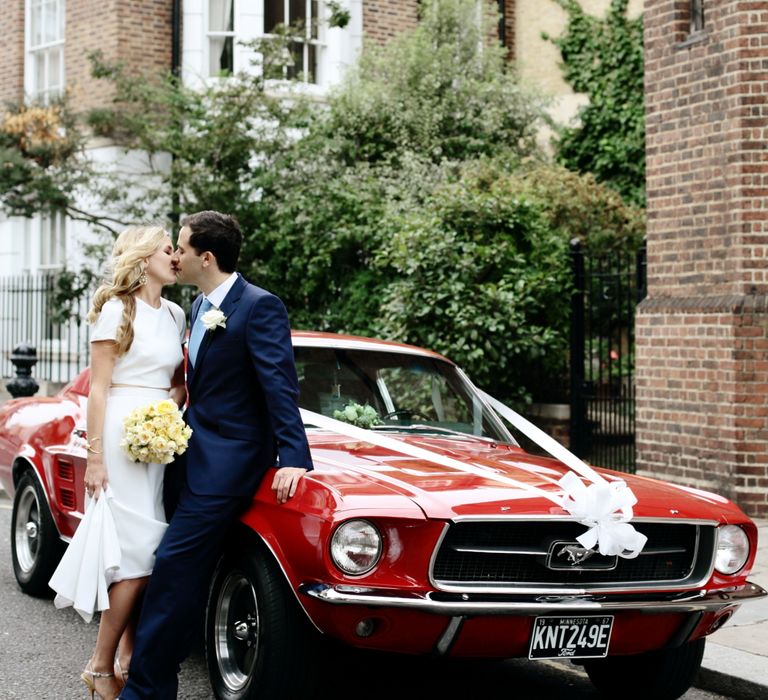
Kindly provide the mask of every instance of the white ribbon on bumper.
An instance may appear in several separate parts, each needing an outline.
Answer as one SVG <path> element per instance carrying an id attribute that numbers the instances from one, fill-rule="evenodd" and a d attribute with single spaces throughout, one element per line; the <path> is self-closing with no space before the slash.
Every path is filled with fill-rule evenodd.
<path id="1" fill-rule="evenodd" d="M 403 454 L 468 473 L 524 490 L 555 503 L 590 529 L 576 539 L 587 549 L 597 545 L 601 554 L 632 558 L 637 557 L 648 539 L 629 524 L 633 514 L 632 507 L 638 500 L 623 481 L 609 482 L 565 448 L 524 418 L 483 392 L 484 399 L 509 422 L 554 457 L 573 470 L 559 480 L 562 493 L 551 493 L 544 489 L 501 475 L 490 469 L 460 461 L 421 447 L 300 408 L 301 418 L 306 423 Z M 588 487 L 576 476 L 576 473 L 592 482 Z"/>

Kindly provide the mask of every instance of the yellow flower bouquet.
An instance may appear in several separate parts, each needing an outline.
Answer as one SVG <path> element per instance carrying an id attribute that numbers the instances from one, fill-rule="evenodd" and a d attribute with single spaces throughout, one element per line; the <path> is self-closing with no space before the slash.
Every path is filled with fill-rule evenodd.
<path id="1" fill-rule="evenodd" d="M 187 448 L 188 442 L 193 430 L 183 422 L 181 411 L 172 399 L 167 399 L 134 409 L 124 420 L 125 433 L 120 445 L 134 462 L 165 464 L 171 463 L 175 455 L 181 455 Z"/>

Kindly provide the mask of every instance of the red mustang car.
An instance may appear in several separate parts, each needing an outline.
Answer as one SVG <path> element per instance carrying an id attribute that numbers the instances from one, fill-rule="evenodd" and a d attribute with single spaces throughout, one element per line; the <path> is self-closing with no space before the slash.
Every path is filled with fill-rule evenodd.
<path id="1" fill-rule="evenodd" d="M 211 585 L 206 618 L 206 655 L 215 696 L 226 699 L 299 695 L 309 682 L 318 632 L 355 647 L 411 654 L 496 658 L 567 658 L 584 666 L 595 685 L 610 696 L 677 698 L 689 688 L 700 665 L 706 637 L 727 621 L 741 603 L 767 594 L 747 580 L 757 550 L 757 528 L 736 505 L 719 496 L 645 478 L 599 470 L 608 482 L 624 479 L 637 498 L 632 525 L 648 539 L 638 557 L 608 556 L 582 546 L 575 539 L 587 529 L 550 498 L 568 469 L 562 462 L 525 453 L 483 396 L 454 364 L 434 352 L 386 342 L 327 334 L 295 333 L 294 342 L 302 409 L 370 428 L 371 441 L 307 424 L 316 470 L 303 479 L 295 498 L 279 506 L 266 478 L 227 544 Z M 55 397 L 11 400 L 0 409 L 0 480 L 13 499 L 12 565 L 21 588 L 33 595 L 46 595 L 49 578 L 83 514 L 85 452 L 83 442 L 88 384 L 87 370 Z M 376 444 L 372 436 L 385 436 L 469 466 L 463 470 Z"/>

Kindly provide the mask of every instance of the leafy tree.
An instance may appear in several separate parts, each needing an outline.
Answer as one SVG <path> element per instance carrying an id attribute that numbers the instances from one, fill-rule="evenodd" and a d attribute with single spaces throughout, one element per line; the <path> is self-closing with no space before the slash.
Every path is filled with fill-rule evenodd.
<path id="1" fill-rule="evenodd" d="M 542 203 L 520 194 L 523 188 L 521 178 L 488 165 L 469 165 L 457 180 L 436 189 L 422 207 L 402 216 L 398 231 L 385 242 L 377 258 L 378 265 L 390 267 L 397 273 L 385 291 L 379 325 L 380 332 L 385 336 L 430 347 L 460 361 L 478 383 L 496 395 L 519 401 L 527 396 L 531 388 L 525 377 L 532 364 L 545 355 L 562 355 L 567 329 L 567 305 L 559 302 L 568 288 L 567 269 L 567 240 L 548 226 Z"/>
<path id="2" fill-rule="evenodd" d="M 557 159 L 567 167 L 578 172 L 594 174 L 597 179 L 620 192 L 627 200 L 641 206 L 645 203 L 645 155 L 643 27 L 642 17 L 631 19 L 627 17 L 628 0 L 613 0 L 605 18 L 596 18 L 586 13 L 576 0 L 554 0 L 567 12 L 568 23 L 565 33 L 552 40 L 562 53 L 564 78 L 576 92 L 586 94 L 590 101 L 579 113 L 579 125 L 563 129 L 557 144 Z"/>
<path id="3" fill-rule="evenodd" d="M 329 101 L 329 112 L 319 125 L 318 136 L 330 140 L 338 157 L 349 163 L 397 162 L 404 154 L 414 153 L 435 163 L 494 155 L 508 149 L 519 157 L 536 155 L 535 137 L 542 120 L 541 103 L 533 94 L 525 92 L 506 63 L 504 48 L 487 41 L 494 18 L 490 15 L 479 19 L 475 0 L 430 0 L 422 3 L 420 23 L 413 31 L 401 34 L 385 46 L 367 48 L 354 69 Z"/>
<path id="4" fill-rule="evenodd" d="M 571 280 L 569 242 L 576 237 L 596 253 L 617 246 L 636 250 L 644 235 L 641 213 L 589 176 L 582 176 L 556 166 L 528 165 L 510 173 L 504 162 L 476 161 L 467 163 L 448 180 L 436 187 L 419 207 L 398 214 L 388 224 L 395 234 L 385 239 L 375 261 L 391 281 L 385 289 L 376 329 L 379 335 L 433 348 L 459 362 L 479 384 L 495 395 L 519 403 L 555 390 L 561 396 L 566 382 Z"/>
<path id="5" fill-rule="evenodd" d="M 0 206 L 9 213 L 29 217 L 40 211 L 65 211 L 72 218 L 80 218 L 81 213 L 72 203 L 76 192 L 87 184 L 87 176 L 82 171 L 68 167 L 74 156 L 83 150 L 83 137 L 75 127 L 74 117 L 63 102 L 49 105 L 12 105 L 0 118 Z"/>
<path id="6" fill-rule="evenodd" d="M 507 70 L 502 49 L 482 44 L 488 28 L 478 18 L 475 0 L 432 1 L 423 3 L 420 25 L 384 47 L 367 50 L 345 80 L 329 97 L 326 108 L 314 112 L 302 139 L 274 161 L 274 179 L 262 195 L 269 204 L 266 220 L 248 244 L 253 276 L 284 295 L 296 323 L 306 327 L 372 333 L 388 275 L 373 263 L 380 245 L 397 229 L 397 213 L 419 208 L 430 191 L 463 162 L 492 155 L 513 164 L 538 156 L 534 138 L 542 113 L 538 100 L 522 91 L 513 73 Z"/>

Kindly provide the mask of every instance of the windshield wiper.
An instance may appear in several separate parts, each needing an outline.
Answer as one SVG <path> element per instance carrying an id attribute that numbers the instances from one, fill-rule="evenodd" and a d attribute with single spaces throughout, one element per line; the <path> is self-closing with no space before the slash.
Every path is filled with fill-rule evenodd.
<path id="1" fill-rule="evenodd" d="M 467 439 L 478 439 L 483 441 L 495 443 L 499 441 L 490 437 L 480 436 L 441 427 L 422 424 L 412 424 L 407 426 L 388 424 L 371 426 L 371 430 L 413 431 L 422 432 L 432 432 L 442 434 L 446 434 Z"/>

